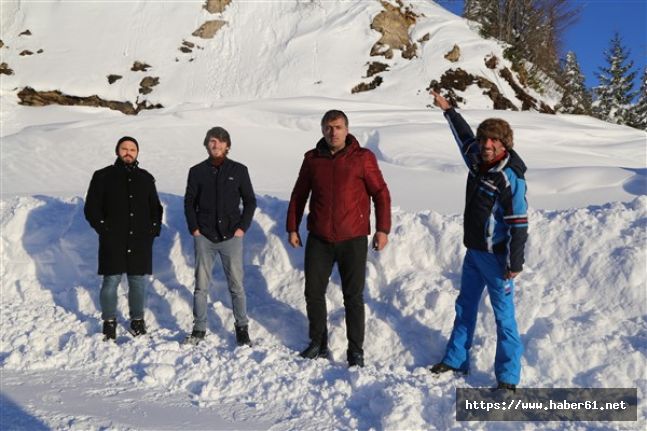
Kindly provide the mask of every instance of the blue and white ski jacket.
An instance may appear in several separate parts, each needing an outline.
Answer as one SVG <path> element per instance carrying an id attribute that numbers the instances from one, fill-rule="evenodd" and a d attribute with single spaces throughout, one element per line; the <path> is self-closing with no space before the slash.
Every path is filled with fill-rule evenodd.
<path id="1" fill-rule="evenodd" d="M 481 159 L 479 146 L 471 129 L 463 117 L 452 108 L 444 112 L 469 171 L 467 182 L 465 211 L 464 216 L 464 244 L 467 248 L 507 255 L 508 269 L 513 272 L 522 272 L 524 260 L 524 249 L 527 238 L 528 220 L 527 216 L 526 183 L 524 176 L 526 166 L 516 152 L 510 149 L 506 157 L 485 173 L 480 172 Z"/>

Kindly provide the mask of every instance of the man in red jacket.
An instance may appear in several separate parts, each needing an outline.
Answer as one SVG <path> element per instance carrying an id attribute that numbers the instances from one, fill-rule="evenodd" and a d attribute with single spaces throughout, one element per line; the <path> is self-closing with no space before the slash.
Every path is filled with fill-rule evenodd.
<path id="1" fill-rule="evenodd" d="M 306 152 L 289 204 L 286 225 L 290 246 L 297 247 L 302 245 L 299 228 L 306 203 L 310 195 L 309 214 L 307 220 L 308 236 L 305 253 L 305 295 L 309 325 L 310 345 L 299 355 L 309 359 L 329 357 L 327 342 L 327 315 L 325 293 L 334 263 L 337 262 L 342 283 L 348 343 L 347 357 L 349 366 L 364 366 L 363 346 L 365 321 L 363 292 L 365 281 L 368 241 L 367 237 L 370 233 L 370 199 L 373 199 L 376 215 L 376 232 L 372 241 L 373 249 L 379 251 L 386 246 L 391 225 L 390 196 L 388 188 L 379 169 L 375 155 L 370 150 L 360 147 L 355 137 L 348 133 L 348 118 L 342 111 L 332 110 L 324 115 L 321 122 L 323 136 L 314 149 Z"/>

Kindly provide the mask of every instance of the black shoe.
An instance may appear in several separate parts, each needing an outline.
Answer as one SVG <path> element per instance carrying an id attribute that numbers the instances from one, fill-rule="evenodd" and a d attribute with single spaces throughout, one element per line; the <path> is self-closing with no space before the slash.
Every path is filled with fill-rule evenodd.
<path id="1" fill-rule="evenodd" d="M 143 335 L 147 333 L 145 322 L 143 319 L 135 319 L 131 321 L 130 326 L 130 331 L 132 335 L 136 337 L 136 336 Z"/>
<path id="2" fill-rule="evenodd" d="M 103 323 L 103 328 L 102 332 L 104 336 L 104 340 L 115 340 L 116 338 L 116 329 L 117 325 L 116 320 L 104 320 Z"/>
<path id="3" fill-rule="evenodd" d="M 498 384 L 496 388 L 496 390 L 508 391 L 511 392 L 516 392 L 516 385 L 503 382 L 498 382 Z"/>
<path id="4" fill-rule="evenodd" d="M 236 340 L 238 346 L 241 346 L 245 345 L 250 346 L 252 345 L 248 332 L 248 326 L 235 326 L 235 330 Z"/>
<path id="5" fill-rule="evenodd" d="M 364 367 L 364 356 L 362 352 L 360 352 L 348 350 L 347 352 L 347 356 L 348 366 L 351 367 L 353 366 Z"/>
<path id="6" fill-rule="evenodd" d="M 445 373 L 451 371 L 461 373 L 467 375 L 467 371 L 461 370 L 450 366 L 442 362 L 434 365 L 430 368 L 431 373 L 436 374 L 440 374 Z"/>
<path id="7" fill-rule="evenodd" d="M 324 342 L 322 342 L 322 343 L 320 346 L 318 357 L 319 358 L 329 359 L 330 357 L 330 353 L 327 344 Z"/>
<path id="8" fill-rule="evenodd" d="M 328 347 L 328 335 L 327 328 L 325 332 L 324 332 L 322 340 L 320 344 L 320 348 L 318 358 L 330 359 L 330 353 Z"/>
<path id="9" fill-rule="evenodd" d="M 329 359 L 329 351 L 327 345 L 323 345 L 322 343 L 318 344 L 311 343 L 306 349 L 299 353 L 302 358 L 311 359 L 315 359 L 320 358 Z"/>
<path id="10" fill-rule="evenodd" d="M 196 345 L 200 343 L 204 339 L 206 335 L 206 331 L 193 330 L 191 334 L 185 338 L 185 339 L 182 343 L 182 344 L 187 345 Z"/>

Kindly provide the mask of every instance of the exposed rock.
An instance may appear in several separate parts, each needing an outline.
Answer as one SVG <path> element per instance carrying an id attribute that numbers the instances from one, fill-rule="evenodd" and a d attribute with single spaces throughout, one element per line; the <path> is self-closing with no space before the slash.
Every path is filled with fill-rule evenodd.
<path id="1" fill-rule="evenodd" d="M 352 94 L 371 90 L 377 88 L 383 81 L 383 80 L 380 76 L 376 76 L 370 83 L 361 83 L 352 88 L 351 91 Z"/>
<path id="2" fill-rule="evenodd" d="M 193 50 L 185 46 L 181 46 L 179 49 L 181 52 L 186 53 L 191 53 L 192 51 Z"/>
<path id="3" fill-rule="evenodd" d="M 212 39 L 215 35 L 227 22 L 222 20 L 211 20 L 213 21 L 208 21 L 201 25 L 200 28 L 193 32 L 192 35 L 198 37 L 205 39 Z"/>
<path id="4" fill-rule="evenodd" d="M 194 48 L 195 46 L 195 44 L 191 42 L 184 40 L 183 39 L 182 45 L 187 47 L 190 48 Z"/>
<path id="5" fill-rule="evenodd" d="M 207 0 L 204 6 L 204 10 L 205 9 L 210 13 L 214 14 L 223 12 L 227 6 L 231 3 L 231 0 Z"/>
<path id="6" fill-rule="evenodd" d="M 462 69 L 459 68 L 455 70 L 450 69 L 445 72 L 441 77 L 440 84 L 442 88 L 448 89 L 455 89 L 461 91 L 465 91 L 469 85 L 475 84 L 475 77 Z"/>
<path id="7" fill-rule="evenodd" d="M 115 82 L 120 79 L 122 79 L 122 77 L 121 75 L 111 74 L 107 76 L 107 81 L 108 79 L 109 84 L 113 84 Z"/>
<path id="8" fill-rule="evenodd" d="M 388 65 L 380 62 L 372 62 L 368 63 L 368 68 L 366 76 L 367 78 L 377 74 L 378 73 L 388 70 Z"/>
<path id="9" fill-rule="evenodd" d="M 417 51 L 417 44 L 413 44 L 407 45 L 403 51 L 402 52 L 402 57 L 406 59 L 411 59 L 415 57 L 416 57 Z"/>
<path id="10" fill-rule="evenodd" d="M 485 90 L 483 94 L 489 97 L 493 102 L 493 108 L 497 110 L 507 110 L 518 111 L 518 108 L 508 99 L 501 93 L 497 85 L 483 77 L 478 77 L 476 82 L 478 87 Z"/>
<path id="11" fill-rule="evenodd" d="M 1 39 L 0 41 L 0 48 L 4 47 L 5 45 L 3 41 Z"/>
<path id="12" fill-rule="evenodd" d="M 10 68 L 6 62 L 2 62 L 0 65 L 0 74 L 11 75 L 15 74 L 14 73 L 14 71 Z"/>
<path id="13" fill-rule="evenodd" d="M 424 36 L 419 39 L 418 40 L 417 42 L 422 44 L 426 42 L 430 39 L 430 34 L 428 33 L 427 32 Z"/>
<path id="14" fill-rule="evenodd" d="M 528 87 L 528 82 L 529 74 L 525 66 L 524 66 L 523 62 L 519 61 L 520 62 L 513 62 L 512 66 L 512 70 L 517 73 L 517 78 L 522 86 L 526 88 Z"/>
<path id="15" fill-rule="evenodd" d="M 457 62 L 460 58 L 460 49 L 458 45 L 454 44 L 453 48 L 448 52 L 443 57 L 451 62 Z"/>
<path id="16" fill-rule="evenodd" d="M 393 58 L 393 50 L 398 49 L 402 51 L 402 57 L 409 59 L 415 57 L 416 53 L 417 45 L 410 40 L 409 31 L 409 27 L 415 24 L 417 15 L 408 7 L 402 9 L 402 3 L 398 0 L 399 7 L 394 6 L 384 1 L 381 2 L 385 10 L 379 13 L 373 20 L 371 24 L 371 28 L 380 32 L 382 36 L 374 45 L 371 49 L 371 56 L 377 56 L 382 55 L 389 59 Z"/>
<path id="17" fill-rule="evenodd" d="M 42 49 L 40 49 L 35 53 L 40 54 L 44 52 L 44 50 Z"/>
<path id="18" fill-rule="evenodd" d="M 133 65 L 130 70 L 133 71 L 147 71 L 147 70 L 153 66 L 151 66 L 145 63 L 139 61 L 135 61 Z"/>
<path id="19" fill-rule="evenodd" d="M 531 96 L 520 86 L 515 82 L 511 71 L 504 67 L 499 73 L 500 76 L 505 79 L 515 92 L 516 97 L 522 102 L 522 110 L 529 110 L 533 109 L 543 113 L 555 114 L 554 110 L 544 103 L 539 103 L 535 98 Z"/>
<path id="20" fill-rule="evenodd" d="M 159 84 L 159 77 L 150 77 L 150 76 L 143 78 L 140 84 L 139 94 L 148 94 L 152 92 L 152 87 L 153 87 Z"/>
<path id="21" fill-rule="evenodd" d="M 489 54 L 484 58 L 484 62 L 487 68 L 491 69 L 495 69 L 497 66 L 499 62 L 498 58 L 493 54 Z"/>
<path id="22" fill-rule="evenodd" d="M 492 100 L 494 109 L 501 110 L 518 110 L 511 101 L 501 94 L 500 90 L 494 83 L 483 77 L 477 77 L 459 68 L 455 70 L 449 69 L 441 76 L 440 81 L 432 80 L 427 90 L 432 88 L 439 93 L 442 89 L 446 90 L 448 100 L 455 106 L 459 103 L 465 103 L 464 99 L 456 94 L 454 90 L 465 91 L 470 85 L 475 85 L 484 90 L 483 94 L 487 96 Z"/>
<path id="23" fill-rule="evenodd" d="M 392 59 L 393 57 L 393 50 L 388 47 L 388 46 L 377 43 L 372 46 L 370 53 L 370 56 L 383 56 L 387 59 Z"/>
<path id="24" fill-rule="evenodd" d="M 161 104 L 149 105 L 147 101 L 140 102 L 135 106 L 129 102 L 107 101 L 95 95 L 87 97 L 81 97 L 68 95 L 64 94 L 59 91 L 37 91 L 30 87 L 25 87 L 17 94 L 20 100 L 20 105 L 33 106 L 60 105 L 67 106 L 78 106 L 103 107 L 119 111 L 128 115 L 136 115 L 143 110 L 164 108 Z"/>
<path id="25" fill-rule="evenodd" d="M 19 34 L 19 36 L 28 36 L 32 35 L 31 31 L 28 29 L 24 31 Z"/>
<path id="26" fill-rule="evenodd" d="M 552 108 L 548 105 L 542 101 L 540 101 L 540 112 L 545 113 L 551 114 L 555 114 L 556 113 L 555 109 Z"/>
<path id="27" fill-rule="evenodd" d="M 23 56 L 32 55 L 33 55 L 33 52 L 29 50 L 23 50 L 19 55 Z"/>

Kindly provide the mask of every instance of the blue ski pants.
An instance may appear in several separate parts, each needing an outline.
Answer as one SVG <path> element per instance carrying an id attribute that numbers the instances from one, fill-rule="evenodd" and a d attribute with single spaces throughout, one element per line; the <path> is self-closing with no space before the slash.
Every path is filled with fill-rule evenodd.
<path id="1" fill-rule="evenodd" d="M 460 292 L 455 305 L 456 315 L 452 332 L 443 361 L 447 365 L 465 371 L 469 370 L 469 349 L 471 348 L 477 319 L 478 308 L 484 287 L 487 286 L 488 291 L 495 318 L 497 330 L 497 344 L 494 369 L 497 381 L 516 385 L 520 380 L 522 345 L 516 324 L 514 306 L 514 282 L 503 278 L 506 268 L 506 255 L 499 255 L 472 249 L 468 249 L 464 258 Z"/>

